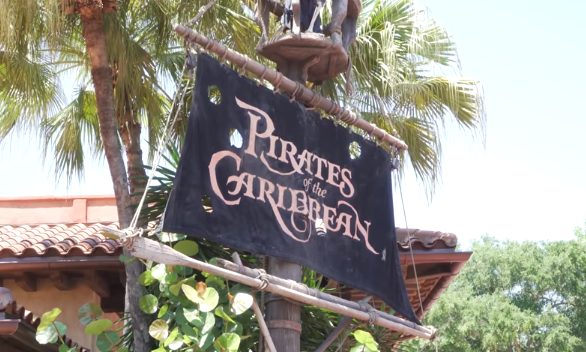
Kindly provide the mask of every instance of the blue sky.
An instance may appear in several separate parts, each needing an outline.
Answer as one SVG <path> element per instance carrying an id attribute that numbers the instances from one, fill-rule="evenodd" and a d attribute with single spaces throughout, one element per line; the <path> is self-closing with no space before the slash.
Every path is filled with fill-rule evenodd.
<path id="1" fill-rule="evenodd" d="M 551 2 L 529 1 L 421 0 L 420 4 L 427 8 L 429 15 L 447 30 L 458 47 L 463 75 L 480 81 L 483 85 L 487 112 L 486 145 L 465 135 L 456 126 L 449 126 L 446 135 L 442 182 L 430 204 L 411 178 L 403 188 L 408 226 L 455 232 L 464 243 L 485 233 L 501 239 L 537 240 L 571 238 L 575 227 L 583 225 L 586 218 L 586 137 L 586 118 L 582 104 L 585 94 L 582 84 L 586 79 L 586 22 L 582 19 L 586 9 L 585 2 L 571 0 Z M 400 201 L 395 201 L 397 223 L 404 225 Z"/>
<path id="2" fill-rule="evenodd" d="M 429 201 L 423 189 L 408 172 L 401 187 L 408 227 L 455 232 L 465 246 L 486 233 L 501 239 L 532 240 L 567 239 L 572 237 L 574 228 L 583 225 L 586 220 L 586 143 L 586 118 L 582 104 L 586 99 L 582 85 L 586 80 L 586 23 L 583 19 L 586 3 L 568 0 L 552 2 L 532 1 L 418 0 L 421 6 L 427 8 L 428 14 L 447 30 L 458 47 L 463 76 L 481 81 L 484 90 L 487 113 L 486 144 L 478 137 L 470 137 L 457 126 L 448 123 L 445 134 L 442 181 L 437 187 L 434 197 Z M 17 135 L 0 149 L 1 180 L 0 197 L 13 196 L 98 194 L 112 193 L 105 161 L 91 163 L 82 182 L 75 181 L 68 188 L 64 181 L 56 185 L 50 163 L 43 164 L 39 146 L 34 143 L 35 138 Z M 398 226 L 405 226 L 402 203 L 396 189 L 395 215 Z"/>

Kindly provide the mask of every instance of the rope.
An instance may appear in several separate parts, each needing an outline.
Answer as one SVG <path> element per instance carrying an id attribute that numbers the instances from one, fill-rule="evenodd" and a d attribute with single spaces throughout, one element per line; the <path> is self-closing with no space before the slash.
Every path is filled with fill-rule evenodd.
<path id="1" fill-rule="evenodd" d="M 401 184 L 402 183 L 398 182 L 399 186 L 399 190 L 401 201 L 406 230 L 407 230 L 410 255 L 411 261 L 413 268 L 416 285 L 417 292 L 421 314 L 423 314 L 423 307 L 421 294 L 420 289 L 415 262 L 414 257 L 411 239 L 411 234 L 407 223 L 407 219 Z"/>
<path id="2" fill-rule="evenodd" d="M 179 81 L 176 88 L 176 93 L 172 104 L 172 108 L 166 120 L 164 128 L 164 133 L 160 140 L 158 145 L 155 159 L 148 179 L 140 201 L 136 209 L 128 229 L 132 229 L 136 228 L 149 188 L 155 175 L 163 153 L 163 149 L 169 140 L 172 129 L 183 106 L 185 96 L 188 88 L 186 83 L 181 90 L 181 81 Z M 193 26 L 197 25 L 206 12 L 213 6 L 215 5 L 218 0 L 210 0 L 207 4 L 201 7 L 198 11 L 195 17 L 188 22 L 188 25 Z M 183 66 L 182 71 L 179 77 L 184 77 L 187 66 L 187 59 Z M 188 50 L 186 47 L 186 55 L 189 55 Z M 173 109 L 178 102 L 178 106 L 173 111 Z"/>
<path id="3" fill-rule="evenodd" d="M 268 275 L 264 269 L 258 269 L 256 270 L 260 273 L 255 278 L 261 280 L 261 282 L 258 287 L 255 288 L 259 291 L 264 291 L 268 286 L 270 284 Z"/>
<path id="4" fill-rule="evenodd" d="M 377 311 L 369 304 L 365 302 L 359 301 L 358 303 L 360 308 L 364 311 L 367 311 L 368 315 L 369 315 L 368 324 L 371 328 L 372 327 L 374 326 L 378 317 Z"/>
<path id="5" fill-rule="evenodd" d="M 190 20 L 187 24 L 191 26 L 193 26 L 197 25 L 203 16 L 211 7 L 215 5 L 218 0 L 210 0 L 207 4 L 201 7 L 195 17 Z"/>
<path id="6" fill-rule="evenodd" d="M 171 107 L 177 106 L 177 108 L 171 110 L 166 120 L 164 128 L 164 133 L 159 142 L 156 154 L 152 168 L 140 201 L 136 209 L 133 217 L 129 226 L 130 230 L 136 228 L 139 218 L 141 210 L 142 211 L 148 190 L 154 178 L 163 153 L 163 149 L 169 139 L 171 132 L 183 105 L 184 99 L 187 89 L 187 84 L 185 84 L 181 90 L 181 82 L 179 82 L 177 86 L 176 93 Z M 186 69 L 186 65 L 184 64 L 180 77 L 184 76 Z"/>

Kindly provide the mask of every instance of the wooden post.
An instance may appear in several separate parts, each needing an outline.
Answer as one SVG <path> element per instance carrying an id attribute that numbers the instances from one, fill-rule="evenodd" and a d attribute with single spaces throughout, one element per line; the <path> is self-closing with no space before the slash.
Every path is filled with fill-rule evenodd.
<path id="1" fill-rule="evenodd" d="M 265 342 L 269 351 L 270 352 L 277 352 L 276 348 L 273 341 L 267 326 L 262 312 L 255 298 L 253 296 L 252 303 L 252 308 L 255 315 L 261 331 L 261 335 L 260 336 L 264 337 Z M 235 252 L 231 255 L 234 261 L 237 265 L 242 266 L 242 262 L 240 257 L 238 253 Z M 260 346 L 261 348 L 265 346 Z"/>
<path id="2" fill-rule="evenodd" d="M 299 352 L 302 326 L 301 321 L 301 305 L 285 300 L 281 297 L 270 294 L 265 302 L 267 322 L 272 339 L 278 352 Z M 301 265 L 289 262 L 272 257 L 268 257 L 268 274 L 288 280 L 292 280 L 296 282 L 300 282 L 302 278 L 302 269 Z M 303 67 L 297 63 L 289 63 L 282 74 L 288 78 L 305 86 L 303 78 Z"/>
<path id="3" fill-rule="evenodd" d="M 356 127 L 364 131 L 369 135 L 383 143 L 392 147 L 399 151 L 405 151 L 408 147 L 403 141 L 395 137 L 373 124 L 361 118 L 351 111 L 345 109 L 335 102 L 320 95 L 314 91 L 297 82 L 286 77 L 280 72 L 279 72 L 228 48 L 219 42 L 210 39 L 182 25 L 175 25 L 175 31 L 183 37 L 187 41 L 198 45 L 208 52 L 218 55 L 219 57 L 232 63 L 242 69 L 266 80 L 282 91 L 288 94 L 304 104 L 321 110 L 343 122 Z"/>

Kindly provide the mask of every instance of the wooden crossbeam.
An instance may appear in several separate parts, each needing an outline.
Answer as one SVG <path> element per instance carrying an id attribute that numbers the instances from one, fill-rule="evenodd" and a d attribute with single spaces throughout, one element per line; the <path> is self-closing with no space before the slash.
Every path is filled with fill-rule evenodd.
<path id="1" fill-rule="evenodd" d="M 228 280 L 235 281 L 254 288 L 262 287 L 267 291 L 296 301 L 305 304 L 315 306 L 362 321 L 368 321 L 382 327 L 408 335 L 431 339 L 435 336 L 436 330 L 432 327 L 422 326 L 401 318 L 393 316 L 389 319 L 387 314 L 376 309 L 362 310 L 355 307 L 356 303 L 344 300 L 333 302 L 319 298 L 311 293 L 311 289 L 307 288 L 305 292 L 301 292 L 286 286 L 273 283 L 266 278 L 255 278 L 188 257 L 166 245 L 143 237 L 132 237 L 124 239 L 124 244 L 132 256 L 139 258 L 169 265 L 181 265 L 220 276 Z M 105 230 L 111 234 L 119 233 L 120 237 L 124 238 L 125 232 L 110 229 Z"/>

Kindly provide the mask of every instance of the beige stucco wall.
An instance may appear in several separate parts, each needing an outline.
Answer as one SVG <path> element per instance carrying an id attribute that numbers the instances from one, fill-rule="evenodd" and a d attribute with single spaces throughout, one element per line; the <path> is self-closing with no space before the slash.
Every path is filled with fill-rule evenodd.
<path id="1" fill-rule="evenodd" d="M 52 224 L 90 223 L 105 222 L 113 222 L 117 221 L 116 199 L 112 196 L 82 196 L 74 197 L 34 197 L 12 198 L 0 198 L 0 224 L 19 225 Z"/>
<path id="2" fill-rule="evenodd" d="M 42 279 L 37 281 L 37 290 L 34 292 L 27 292 L 23 290 L 12 280 L 4 280 L 3 285 L 11 290 L 14 298 L 18 305 L 24 307 L 39 316 L 43 313 L 55 307 L 61 308 L 62 312 L 58 319 L 68 326 L 67 336 L 82 346 L 90 349 L 95 350 L 95 338 L 85 334 L 77 316 L 78 309 L 84 304 L 89 303 L 95 303 L 99 304 L 101 298 L 89 288 L 79 283 L 75 285 L 74 289 L 65 291 L 59 291 L 48 279 Z"/>

